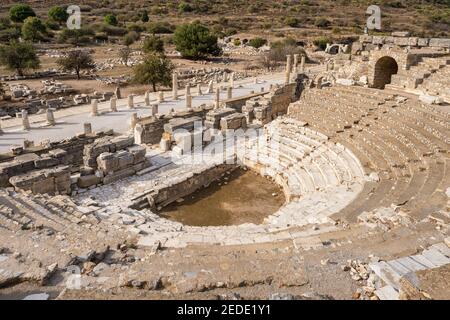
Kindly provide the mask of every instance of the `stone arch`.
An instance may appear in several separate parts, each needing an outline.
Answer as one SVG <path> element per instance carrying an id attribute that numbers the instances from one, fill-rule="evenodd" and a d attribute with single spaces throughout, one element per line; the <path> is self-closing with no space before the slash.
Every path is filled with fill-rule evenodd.
<path id="1" fill-rule="evenodd" d="M 374 76 L 373 87 L 381 89 L 384 89 L 386 84 L 391 84 L 392 74 L 397 74 L 399 70 L 399 66 L 397 62 L 393 57 L 388 56 L 384 56 L 377 60 L 375 64 Z"/>

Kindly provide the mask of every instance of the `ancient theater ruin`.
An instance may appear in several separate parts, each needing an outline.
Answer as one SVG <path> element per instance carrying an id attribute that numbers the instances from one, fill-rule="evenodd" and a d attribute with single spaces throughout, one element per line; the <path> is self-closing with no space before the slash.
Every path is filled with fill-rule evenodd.
<path id="1" fill-rule="evenodd" d="M 111 97 L 95 99 L 70 109 L 31 114 L 23 111 L 19 117 L 2 120 L 0 134 L 0 287 L 31 285 L 41 291 L 52 290 L 63 298 L 106 298 L 113 294 L 123 297 L 172 298 L 278 298 L 282 297 L 380 299 L 449 298 L 450 242 L 449 234 L 450 184 L 450 39 L 418 38 L 396 33 L 391 36 L 362 36 L 351 45 L 329 44 L 327 59 L 320 64 L 311 64 L 301 55 L 288 55 L 284 72 L 270 73 L 254 78 L 238 78 L 233 74 L 218 75 L 207 83 L 180 83 L 181 74 L 174 72 L 172 90 L 122 97 L 119 90 Z"/>

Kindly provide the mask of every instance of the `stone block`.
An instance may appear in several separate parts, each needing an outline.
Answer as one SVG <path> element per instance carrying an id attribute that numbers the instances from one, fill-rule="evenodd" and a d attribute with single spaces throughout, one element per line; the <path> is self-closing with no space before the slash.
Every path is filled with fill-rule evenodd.
<path id="1" fill-rule="evenodd" d="M 246 125 L 246 118 L 244 114 L 238 113 L 236 113 L 225 117 L 221 119 L 220 124 L 221 128 L 223 131 L 228 130 L 236 130 L 241 128 L 245 129 Z"/>
<path id="2" fill-rule="evenodd" d="M 133 145 L 134 143 L 134 137 L 132 136 L 121 136 L 111 139 L 111 144 L 112 142 L 115 146 L 115 151 L 117 151 L 125 149 Z"/>
<path id="3" fill-rule="evenodd" d="M 43 158 L 41 155 L 41 158 L 34 161 L 34 164 L 37 169 L 41 169 L 48 168 L 58 165 L 59 163 L 58 159 L 48 156 L 44 156 Z"/>
<path id="4" fill-rule="evenodd" d="M 97 164 L 99 169 L 105 173 L 110 172 L 116 171 L 119 167 L 119 163 L 118 158 L 114 155 L 116 154 L 108 153 L 103 153 L 98 157 L 97 158 Z"/>
<path id="5" fill-rule="evenodd" d="M 134 168 L 127 168 L 123 169 L 114 173 L 115 174 L 108 175 L 103 178 L 103 184 L 109 184 L 119 180 L 135 174 L 135 172 Z"/>
<path id="6" fill-rule="evenodd" d="M 409 44 L 409 38 L 405 37 L 403 38 L 395 38 L 394 40 L 394 44 L 400 46 L 408 46 Z"/>
<path id="7" fill-rule="evenodd" d="M 78 187 L 83 188 L 87 188 L 98 184 L 101 182 L 101 178 L 97 177 L 96 175 L 92 174 L 93 175 L 81 176 L 79 178 L 77 183 Z"/>
<path id="8" fill-rule="evenodd" d="M 55 188 L 54 177 L 49 177 L 33 182 L 33 183 L 31 187 L 31 191 L 35 194 L 52 194 L 55 192 Z"/>
<path id="9" fill-rule="evenodd" d="M 417 37 L 410 37 L 409 40 L 409 45 L 412 46 L 417 46 L 418 44 L 418 42 L 419 38 Z"/>
<path id="10" fill-rule="evenodd" d="M 429 39 L 427 38 L 419 38 L 418 41 L 418 46 L 425 47 L 429 45 Z"/>
<path id="11" fill-rule="evenodd" d="M 131 147 L 130 147 L 127 149 L 129 153 L 131 153 L 133 156 L 134 160 L 134 164 L 140 163 L 144 161 L 145 161 L 146 149 L 145 147 L 136 145 Z"/>
<path id="12" fill-rule="evenodd" d="M 121 152 L 117 153 L 118 162 L 118 166 L 119 170 L 122 169 L 132 166 L 134 162 L 134 158 L 132 154 L 126 151 L 119 151 Z"/>
<path id="13" fill-rule="evenodd" d="M 449 48 L 450 48 L 450 38 L 431 38 L 429 41 L 429 46 L 432 47 Z"/>

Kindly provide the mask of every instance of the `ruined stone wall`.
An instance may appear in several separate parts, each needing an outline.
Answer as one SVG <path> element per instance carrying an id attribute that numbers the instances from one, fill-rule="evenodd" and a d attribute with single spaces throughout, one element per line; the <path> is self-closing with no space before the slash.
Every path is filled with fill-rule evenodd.
<path id="1" fill-rule="evenodd" d="M 113 134 L 113 130 L 105 132 L 102 131 L 90 134 L 79 134 L 73 137 L 61 140 L 48 143 L 45 142 L 39 145 L 28 148 L 21 150 L 21 155 L 27 154 L 31 154 L 42 155 L 47 154 L 51 151 L 56 149 L 63 150 L 67 152 L 67 157 L 71 158 L 71 163 L 74 165 L 81 165 L 82 161 L 84 146 L 90 144 L 94 142 L 94 140 L 105 136 L 109 136 Z M 12 162 L 19 155 L 10 153 L 4 153 L 0 155 L 0 172 L 2 167 L 3 163 Z"/>
<path id="2" fill-rule="evenodd" d="M 172 185 L 168 184 L 168 185 L 157 186 L 151 193 L 145 193 L 136 197 L 131 207 L 135 209 L 141 209 L 145 207 L 156 208 L 160 209 L 174 202 L 178 199 L 187 196 L 218 179 L 226 172 L 236 169 L 236 165 L 230 165 L 224 164 L 213 167 L 198 174 L 194 174 L 192 177 Z"/>
<path id="3" fill-rule="evenodd" d="M 251 99 L 257 97 L 265 95 L 269 93 L 268 91 L 263 91 L 265 92 L 260 92 L 237 98 L 229 99 L 223 102 L 223 106 L 226 108 L 231 108 L 237 111 L 238 112 L 242 112 L 242 108 L 246 103 L 246 101 Z"/>
<path id="4" fill-rule="evenodd" d="M 286 114 L 289 104 L 297 100 L 296 93 L 296 89 L 299 83 L 290 83 L 292 84 L 285 85 L 280 88 L 276 89 L 270 93 L 266 96 L 271 102 L 272 110 L 272 114 L 273 118 L 277 116 L 282 114 Z"/>
<path id="5" fill-rule="evenodd" d="M 382 45 L 394 45 L 402 47 L 415 47 L 420 48 L 427 47 L 441 49 L 450 49 L 450 39 L 446 38 L 424 38 L 404 36 L 405 37 L 393 36 L 376 36 L 362 35 L 359 40 L 361 44 Z"/>
<path id="6" fill-rule="evenodd" d="M 36 194 L 68 194 L 73 191 L 73 187 L 86 188 L 103 183 L 110 183 L 135 173 L 149 166 L 145 157 L 146 151 L 144 147 L 134 145 L 134 138 L 130 136 L 112 136 L 102 133 L 88 136 L 82 135 L 63 141 L 59 143 L 55 142 L 50 144 L 59 148 L 41 148 L 35 153 L 28 153 L 14 157 L 11 161 L 0 163 L 0 187 L 13 187 L 19 190 L 31 191 Z"/>
<path id="7" fill-rule="evenodd" d="M 163 115 L 156 117 L 152 116 L 144 117 L 139 118 L 135 125 L 140 125 L 141 129 L 139 132 L 139 142 L 143 144 L 157 144 L 159 143 L 164 132 L 164 127 L 171 119 L 182 118 L 200 117 L 200 118 L 204 119 L 209 111 L 212 110 L 212 106 L 203 105 L 198 107 L 187 110 L 180 110 L 171 114 L 167 115 Z"/>

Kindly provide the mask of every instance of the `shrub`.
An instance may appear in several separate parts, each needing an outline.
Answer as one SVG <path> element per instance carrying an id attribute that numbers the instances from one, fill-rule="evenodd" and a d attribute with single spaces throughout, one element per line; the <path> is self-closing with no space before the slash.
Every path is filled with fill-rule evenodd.
<path id="1" fill-rule="evenodd" d="M 293 27 L 296 28 L 294 27 L 299 27 L 300 25 L 300 20 L 294 17 L 289 17 L 285 19 L 284 22 L 287 26 Z"/>
<path id="2" fill-rule="evenodd" d="M 24 40 L 37 41 L 42 40 L 43 38 L 43 33 L 45 33 L 46 29 L 45 25 L 42 22 L 39 18 L 35 17 L 30 17 L 26 18 L 22 26 L 21 30 L 22 36 Z"/>
<path id="3" fill-rule="evenodd" d="M 316 19 L 314 24 L 315 24 L 316 27 L 321 28 L 328 28 L 331 24 L 332 23 L 328 20 L 324 18 L 319 18 L 317 19 Z"/>
<path id="4" fill-rule="evenodd" d="M 75 45 L 83 44 L 91 42 L 91 37 L 95 34 L 93 30 L 89 28 L 85 27 L 80 28 L 82 29 L 75 29 L 71 30 L 66 28 L 61 31 L 58 36 L 58 41 L 64 43 L 69 43 Z"/>
<path id="5" fill-rule="evenodd" d="M 251 46 L 255 48 L 259 48 L 267 44 L 267 40 L 259 37 L 257 37 L 250 40 L 249 39 L 248 45 Z"/>
<path id="6" fill-rule="evenodd" d="M 60 6 L 53 6 L 53 7 L 49 9 L 48 14 L 49 18 L 54 21 L 59 23 L 63 23 L 66 22 L 69 16 L 67 12 L 66 13 L 66 9 Z"/>
<path id="7" fill-rule="evenodd" d="M 314 45 L 321 49 L 321 50 L 325 50 L 328 43 L 331 43 L 331 39 L 325 36 L 323 36 L 318 38 L 317 38 L 313 41 Z"/>
<path id="8" fill-rule="evenodd" d="M 150 36 L 145 39 L 143 45 L 143 51 L 147 53 L 155 52 L 162 53 L 164 52 L 164 42 L 160 37 L 154 36 Z"/>
<path id="9" fill-rule="evenodd" d="M 192 6 L 188 3 L 184 2 L 181 2 L 178 6 L 178 11 L 181 13 L 190 12 L 194 11 L 193 10 Z"/>
<path id="10" fill-rule="evenodd" d="M 26 18 L 31 17 L 35 17 L 36 15 L 32 8 L 29 5 L 25 4 L 17 4 L 10 8 L 9 15 L 11 21 L 16 22 L 23 22 Z"/>
<path id="11" fill-rule="evenodd" d="M 153 34 L 173 34 L 175 27 L 168 23 L 158 22 L 152 22 L 154 23 L 150 23 L 147 29 L 148 31 L 149 32 Z"/>
<path id="12" fill-rule="evenodd" d="M 113 26 L 117 26 L 118 25 L 118 21 L 116 16 L 112 14 L 109 14 L 104 17 L 104 22 L 109 25 Z"/>

